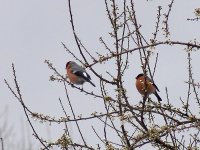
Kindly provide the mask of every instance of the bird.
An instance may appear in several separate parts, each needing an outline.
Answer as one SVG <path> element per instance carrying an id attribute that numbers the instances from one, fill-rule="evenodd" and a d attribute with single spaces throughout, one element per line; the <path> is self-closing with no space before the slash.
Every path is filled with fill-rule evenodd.
<path id="1" fill-rule="evenodd" d="M 71 83 L 78 85 L 83 85 L 83 83 L 88 82 L 95 87 L 95 84 L 91 82 L 91 78 L 87 72 L 86 72 L 84 68 L 77 64 L 76 62 L 72 61 L 68 61 L 66 64 L 66 71 L 69 79 Z"/>
<path id="2" fill-rule="evenodd" d="M 142 73 L 138 75 L 137 74 L 136 81 L 136 87 L 139 93 L 144 96 L 148 97 L 150 94 L 154 94 L 157 98 L 159 102 L 163 100 L 161 98 L 158 94 L 157 91 L 159 91 L 158 87 L 156 86 L 150 78 Z"/>

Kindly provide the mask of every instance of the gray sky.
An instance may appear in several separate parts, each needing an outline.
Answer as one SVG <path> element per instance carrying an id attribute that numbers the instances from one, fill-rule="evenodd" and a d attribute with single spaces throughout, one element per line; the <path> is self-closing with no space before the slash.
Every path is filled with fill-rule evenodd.
<path id="1" fill-rule="evenodd" d="M 0 58 L 1 62 L 0 87 L 1 91 L 0 98 L 1 102 L 0 109 L 1 110 L 8 106 L 9 117 L 7 118 L 10 124 L 14 124 L 14 130 L 17 137 L 21 138 L 20 132 L 22 120 L 26 121 L 21 105 L 18 102 L 6 87 L 3 81 L 6 78 L 13 86 L 11 64 L 14 63 L 17 72 L 17 76 L 25 102 L 32 111 L 54 116 L 58 117 L 63 115 L 58 99 L 60 97 L 66 104 L 64 89 L 62 84 L 54 82 L 49 82 L 49 76 L 53 74 L 44 62 L 45 59 L 50 60 L 61 74 L 65 75 L 65 66 L 66 62 L 74 59 L 64 49 L 61 43 L 62 41 L 79 56 L 72 34 L 69 17 L 67 1 L 42 0 L 17 0 L 0 0 L 0 49 L 1 53 Z M 104 2 L 97 0 L 85 0 L 84 1 L 73 0 L 72 7 L 76 29 L 80 39 L 89 50 L 96 56 L 95 51 L 103 54 L 107 53 L 99 41 L 100 35 L 107 41 L 108 45 L 113 46 L 108 34 L 111 30 L 111 26 L 108 21 L 105 10 Z M 169 88 L 170 97 L 176 99 L 180 97 L 186 98 L 187 85 L 183 82 L 187 80 L 187 54 L 183 51 L 184 47 L 176 46 L 172 47 L 168 46 L 159 46 L 154 50 L 159 53 L 159 60 L 155 80 L 160 90 L 160 94 L 165 103 L 165 86 Z M 170 39 L 186 42 L 195 38 L 200 41 L 200 34 L 199 22 L 194 22 L 186 21 L 186 19 L 194 17 L 193 13 L 195 8 L 199 7 L 199 1 L 177 0 L 173 6 L 169 22 L 170 26 L 171 35 Z M 155 30 L 156 11 L 158 5 L 163 5 L 162 13 L 164 13 L 167 7 L 166 1 L 160 1 L 156 0 L 148 2 L 139 0 L 135 0 L 138 20 L 140 24 L 143 24 L 142 31 L 148 39 L 152 38 L 152 34 Z M 68 87 L 72 103 L 77 114 L 90 114 L 96 110 L 104 110 L 102 106 L 102 102 L 98 99 L 89 98 L 82 93 L 78 93 L 74 88 Z M 139 102 L 140 96 L 136 91 L 134 84 L 134 79 L 137 74 L 141 72 L 138 56 L 138 53 L 134 53 L 131 57 L 130 67 L 125 76 L 125 85 L 128 91 L 129 99 L 132 104 L 137 104 L 136 98 Z M 198 82 L 200 73 L 199 70 L 199 52 L 195 52 L 192 59 L 193 69 Z M 51 126 L 50 130 L 52 139 L 57 139 L 62 132 L 63 126 L 55 127 Z M 113 72 L 116 70 L 109 70 L 110 68 L 106 67 L 109 63 L 93 67 L 99 73 L 105 76 L 107 70 Z M 45 125 L 39 125 L 37 122 L 35 125 L 40 135 L 48 136 Z M 89 83 L 83 86 L 96 93 L 100 93 L 98 86 L 94 90 Z M 88 70 L 95 84 L 99 84 L 98 79 Z M 83 127 L 91 127 L 90 123 L 83 122 Z M 86 139 L 91 143 L 95 142 L 88 137 Z M 155 54 L 152 58 L 152 65 L 155 60 Z M 162 34 L 159 39 L 163 39 Z M 73 133 L 75 138 L 77 133 Z M 69 108 L 66 110 L 70 113 Z M 97 126 L 95 122 L 91 122 Z"/>

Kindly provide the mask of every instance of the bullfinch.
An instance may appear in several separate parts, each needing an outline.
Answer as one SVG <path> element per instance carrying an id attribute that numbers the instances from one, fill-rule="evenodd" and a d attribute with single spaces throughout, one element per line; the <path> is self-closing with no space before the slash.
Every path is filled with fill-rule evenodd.
<path id="1" fill-rule="evenodd" d="M 162 101 L 161 97 L 158 95 L 157 91 L 159 91 L 158 87 L 155 85 L 149 77 L 144 75 L 145 74 L 139 74 L 136 78 L 136 87 L 139 93 L 144 96 L 150 96 L 148 95 L 153 94 L 157 97 L 158 101 Z"/>
<path id="2" fill-rule="evenodd" d="M 91 84 L 95 87 L 95 84 L 91 82 L 91 78 L 87 72 L 86 73 L 85 69 L 73 61 L 68 61 L 70 62 L 67 62 L 66 66 L 66 70 L 68 77 L 71 83 L 72 82 L 74 84 L 81 85 L 85 82 L 89 82 Z"/>

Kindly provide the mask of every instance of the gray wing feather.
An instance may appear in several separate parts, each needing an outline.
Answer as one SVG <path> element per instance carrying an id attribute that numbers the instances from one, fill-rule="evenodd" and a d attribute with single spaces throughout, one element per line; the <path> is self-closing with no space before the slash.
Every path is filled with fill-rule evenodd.
<path id="1" fill-rule="evenodd" d="M 85 72 L 85 69 L 76 63 L 75 62 L 71 62 L 71 69 L 75 72 L 79 71 L 84 72 Z"/>

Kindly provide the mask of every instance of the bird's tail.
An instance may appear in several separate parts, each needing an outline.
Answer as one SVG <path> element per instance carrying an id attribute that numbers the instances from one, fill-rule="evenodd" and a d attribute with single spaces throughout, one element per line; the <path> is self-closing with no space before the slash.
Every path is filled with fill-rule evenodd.
<path id="1" fill-rule="evenodd" d="M 88 82 L 95 87 L 96 87 L 94 83 L 93 83 L 89 80 Z"/>
<path id="2" fill-rule="evenodd" d="M 162 101 L 161 97 L 159 96 L 157 92 L 154 93 L 158 100 L 158 101 Z"/>

